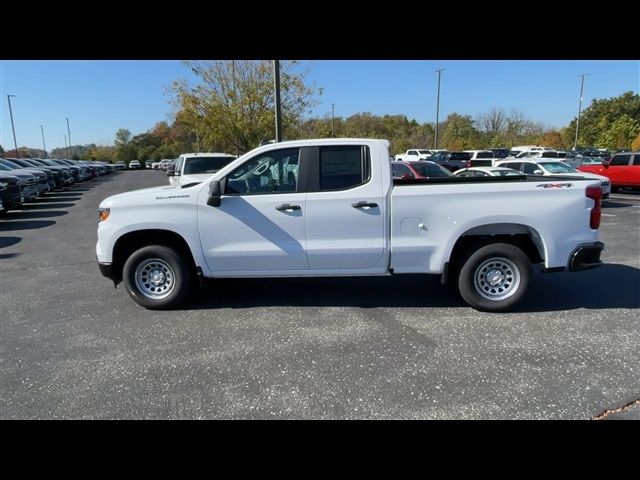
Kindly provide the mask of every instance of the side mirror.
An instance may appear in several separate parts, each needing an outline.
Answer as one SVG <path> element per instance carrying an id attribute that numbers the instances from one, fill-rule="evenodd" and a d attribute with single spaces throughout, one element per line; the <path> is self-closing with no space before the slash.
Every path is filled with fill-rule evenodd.
<path id="1" fill-rule="evenodd" d="M 544 175 L 544 174 L 543 170 L 537 169 L 538 170 L 534 170 L 533 174 L 536 175 Z"/>
<path id="2" fill-rule="evenodd" d="M 604 168 L 608 168 L 610 164 L 611 159 L 606 159 L 602 161 L 602 165 Z"/>
<path id="3" fill-rule="evenodd" d="M 167 176 L 175 176 L 175 170 L 173 169 L 167 169 Z"/>
<path id="4" fill-rule="evenodd" d="M 207 205 L 215 207 L 219 207 L 221 204 L 221 193 L 220 184 L 218 180 L 210 182 L 209 198 L 208 196 Z"/>

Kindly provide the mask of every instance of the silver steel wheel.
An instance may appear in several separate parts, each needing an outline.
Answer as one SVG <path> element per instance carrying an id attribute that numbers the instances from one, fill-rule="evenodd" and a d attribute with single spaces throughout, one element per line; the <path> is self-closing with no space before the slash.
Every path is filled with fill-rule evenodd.
<path id="1" fill-rule="evenodd" d="M 520 272 L 516 265 L 510 260 L 503 257 L 495 257 L 486 260 L 477 267 L 474 273 L 474 286 L 478 294 L 489 300 L 496 301 L 504 300 L 516 293 L 520 284 Z"/>
<path id="2" fill-rule="evenodd" d="M 172 268 L 163 260 L 155 258 L 145 260 L 139 264 L 135 271 L 134 278 L 137 289 L 146 297 L 153 300 L 158 300 L 163 299 L 170 295 L 174 289 L 175 285 L 175 274 Z"/>

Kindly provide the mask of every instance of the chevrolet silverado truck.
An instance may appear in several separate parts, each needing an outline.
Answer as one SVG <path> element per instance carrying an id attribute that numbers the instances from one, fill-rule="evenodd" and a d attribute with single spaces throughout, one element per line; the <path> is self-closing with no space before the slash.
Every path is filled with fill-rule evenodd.
<path id="1" fill-rule="evenodd" d="M 530 284 L 532 264 L 540 264 L 545 272 L 586 270 L 598 265 L 604 244 L 598 241 L 602 190 L 598 180 L 574 178 L 566 179 L 520 175 L 500 177 L 452 177 L 421 179 L 392 179 L 388 141 L 367 139 L 324 139 L 292 141 L 263 145 L 243 155 L 198 184 L 149 188 L 111 196 L 99 204 L 97 259 L 102 274 L 118 284 L 121 280 L 132 299 L 148 309 L 172 308 L 183 302 L 206 278 L 259 277 L 376 276 L 403 274 L 439 274 L 442 282 L 456 285 L 466 303 L 482 311 L 508 311 L 522 298 Z"/>

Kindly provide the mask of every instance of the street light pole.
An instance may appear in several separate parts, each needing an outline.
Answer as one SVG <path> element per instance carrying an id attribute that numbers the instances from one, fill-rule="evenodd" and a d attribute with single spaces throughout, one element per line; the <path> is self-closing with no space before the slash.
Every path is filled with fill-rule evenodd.
<path id="1" fill-rule="evenodd" d="M 437 96 L 436 116 L 435 127 L 435 140 L 434 145 L 435 143 L 434 149 L 437 149 L 438 145 L 438 141 L 439 119 L 439 109 L 440 93 L 441 73 L 445 68 L 441 68 L 434 71 L 438 73 Z"/>
<path id="2" fill-rule="evenodd" d="M 69 121 L 68 117 L 64 117 L 66 118 L 67 128 L 68 137 L 69 143 L 69 148 L 71 148 L 72 150 L 71 137 L 69 126 Z M 70 152 L 73 153 L 73 152 L 74 151 Z"/>
<path id="3" fill-rule="evenodd" d="M 275 118 L 276 138 L 275 140 L 277 143 L 282 141 L 282 134 L 281 111 L 280 84 L 280 68 L 278 59 L 273 61 L 274 77 L 275 101 Z"/>
<path id="4" fill-rule="evenodd" d="M 576 125 L 576 129 L 574 146 L 574 150 L 578 149 L 577 148 L 579 129 L 580 118 L 581 112 L 581 108 L 583 97 L 584 77 L 590 75 L 588 74 L 582 74 L 577 76 L 582 78 L 581 79 L 581 85 L 579 103 L 579 107 Z"/>
<path id="5" fill-rule="evenodd" d="M 335 103 L 332 103 L 332 124 L 331 122 L 332 130 L 332 138 L 335 138 L 334 121 L 334 109 Z"/>
<path id="6" fill-rule="evenodd" d="M 43 144 L 43 149 L 44 151 L 43 158 L 46 158 L 47 156 L 45 141 L 44 133 L 43 129 L 43 125 L 39 125 L 41 129 L 42 138 Z"/>
<path id="7" fill-rule="evenodd" d="M 16 153 L 16 157 L 20 159 L 19 153 L 19 149 L 18 151 L 16 136 L 15 131 L 14 122 L 12 114 L 11 100 L 9 99 L 12 97 L 18 97 L 15 95 L 7 95 L 9 106 L 10 115 L 13 134 L 14 142 Z"/>
<path id="8" fill-rule="evenodd" d="M 69 152 L 67 144 L 67 136 L 68 135 L 64 134 L 63 135 L 65 141 L 66 159 L 69 160 Z"/>

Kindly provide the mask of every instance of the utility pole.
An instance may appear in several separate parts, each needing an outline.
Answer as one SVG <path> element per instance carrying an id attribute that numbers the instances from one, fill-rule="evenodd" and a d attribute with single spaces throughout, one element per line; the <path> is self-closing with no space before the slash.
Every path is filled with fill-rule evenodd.
<path id="1" fill-rule="evenodd" d="M 438 149 L 438 141 L 439 119 L 439 109 L 440 93 L 441 73 L 445 68 L 441 68 L 434 71 L 438 73 L 437 96 L 436 116 L 435 127 L 435 144 L 434 149 Z"/>
<path id="2" fill-rule="evenodd" d="M 69 150 L 67 144 L 67 136 L 68 135 L 64 134 L 63 135 L 65 141 L 66 159 L 69 160 Z"/>
<path id="3" fill-rule="evenodd" d="M 280 86 L 280 68 L 278 59 L 273 61 L 274 77 L 275 101 L 275 118 L 276 138 L 275 140 L 277 144 L 282 141 L 282 134 L 281 111 Z"/>
<path id="4" fill-rule="evenodd" d="M 43 153 L 43 158 L 46 158 L 47 156 L 45 141 L 44 133 L 43 129 L 43 125 L 39 125 L 41 129 L 43 145 L 44 155 Z"/>
<path id="5" fill-rule="evenodd" d="M 20 159 L 19 151 L 17 145 L 15 130 L 13 117 L 12 114 L 11 100 L 9 99 L 12 97 L 18 97 L 15 95 L 7 95 L 9 106 L 10 115 L 13 134 L 14 142 L 16 153 L 16 157 Z"/>
<path id="6" fill-rule="evenodd" d="M 334 109 L 335 103 L 332 103 L 332 124 L 331 122 L 332 130 L 332 138 L 335 138 L 334 121 Z"/>
<path id="7" fill-rule="evenodd" d="M 584 78 L 584 77 L 590 75 L 588 74 L 582 74 L 577 76 L 582 78 L 581 79 L 581 83 L 579 103 L 579 107 L 576 125 L 576 129 L 574 146 L 574 150 L 578 149 L 577 148 L 579 129 L 580 118 L 581 112 L 581 107 L 583 98 Z"/>
<path id="8" fill-rule="evenodd" d="M 70 152 L 73 154 L 70 132 L 69 125 L 69 121 L 68 117 L 64 117 L 66 118 L 67 128 L 68 137 L 69 143 L 69 149 L 70 147 L 72 151 Z M 67 155 L 68 157 L 68 154 Z"/>

